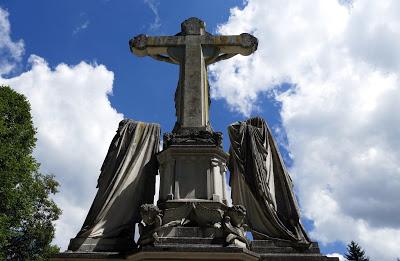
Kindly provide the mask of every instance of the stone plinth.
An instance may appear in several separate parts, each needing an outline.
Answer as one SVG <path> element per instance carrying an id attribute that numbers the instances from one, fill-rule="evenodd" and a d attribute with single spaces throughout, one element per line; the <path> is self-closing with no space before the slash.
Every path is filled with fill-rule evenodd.
<path id="1" fill-rule="evenodd" d="M 339 258 L 335 257 L 330 257 L 324 256 L 320 254 L 307 254 L 296 253 L 292 254 L 265 254 L 260 256 L 259 260 L 262 261 L 339 261 Z"/>
<path id="2" fill-rule="evenodd" d="M 116 252 L 64 252 L 52 256 L 50 259 L 52 261 L 90 261 L 109 260 L 126 260 L 126 255 L 122 253 L 121 254 Z"/>
<path id="3" fill-rule="evenodd" d="M 133 260 L 137 261 L 186 260 L 206 260 L 211 261 L 215 260 L 260 261 L 340 261 L 335 257 L 327 257 L 319 253 L 318 243 L 313 243 L 309 249 L 301 250 L 295 248 L 292 243 L 276 240 L 257 240 L 250 242 L 251 250 L 237 247 L 227 246 L 222 242 L 215 238 L 213 233 L 219 233 L 211 228 L 205 229 L 193 227 L 177 227 L 171 229 L 168 236 L 161 237 L 159 241 L 154 243 L 154 245 L 142 247 L 129 252 L 121 253 L 104 252 L 100 253 L 87 253 L 81 252 L 61 253 L 53 257 L 51 260 L 59 261 L 84 260 Z"/>
<path id="4" fill-rule="evenodd" d="M 177 245 L 173 246 L 162 246 L 146 247 L 136 251 L 122 255 L 113 253 L 94 253 L 90 254 L 86 253 L 62 253 L 50 259 L 56 261 L 87 261 L 110 260 L 120 261 L 121 260 L 143 261 L 182 260 L 195 261 L 204 260 L 211 261 L 215 260 L 224 261 L 255 261 L 259 260 L 259 255 L 245 249 L 237 248 L 227 248 L 217 247 L 210 245 L 194 245 L 184 246 L 181 243 L 181 247 Z"/>
<path id="5" fill-rule="evenodd" d="M 262 254 L 267 253 L 267 254 L 274 253 L 292 253 L 315 254 L 320 254 L 320 250 L 317 242 L 311 242 L 311 246 L 299 245 L 289 241 L 274 239 L 276 240 L 253 240 L 250 245 L 250 249 L 254 252 Z"/>
<path id="6" fill-rule="evenodd" d="M 186 260 L 206 260 L 210 261 L 217 260 L 230 261 L 228 260 L 247 261 L 340 261 L 335 257 L 327 257 L 317 253 L 259 253 L 249 250 L 236 247 L 225 247 L 221 244 L 210 243 L 210 241 L 204 238 L 192 237 L 189 239 L 183 237 L 179 239 L 176 238 L 172 240 L 163 238 L 163 240 L 153 245 L 140 248 L 133 251 L 120 254 L 116 253 L 81 253 L 77 252 L 71 253 L 62 253 L 55 256 L 50 260 L 56 261 L 87 260 L 133 260 L 137 261 Z M 265 242 L 257 242 L 265 246 Z"/>
<path id="7" fill-rule="evenodd" d="M 159 207 L 165 211 L 163 211 L 162 224 L 170 224 L 176 221 L 187 221 L 186 224 L 190 221 L 191 224 L 195 226 L 199 226 L 204 228 L 209 227 L 213 227 L 213 225 L 219 223 L 221 224 L 224 212 L 228 208 L 224 203 L 208 200 L 199 200 L 191 199 L 190 201 L 186 200 L 170 200 L 163 203 L 159 203 Z"/>
<path id="8" fill-rule="evenodd" d="M 154 244 L 174 244 L 183 242 L 189 244 L 192 242 L 207 244 L 218 243 L 222 245 L 224 243 L 222 230 L 217 228 L 208 227 L 204 228 L 196 227 L 172 227 L 166 228 L 161 229 L 158 233 L 160 237 L 158 242 Z"/>
<path id="9" fill-rule="evenodd" d="M 76 238 L 72 238 L 68 247 L 70 251 L 87 252 L 125 252 L 136 248 L 136 244 L 134 243 L 133 238 Z"/>
<path id="10" fill-rule="evenodd" d="M 189 245 L 182 243 L 179 245 L 161 246 L 148 247 L 144 248 L 140 251 L 129 256 L 127 259 L 136 261 L 165 260 L 193 260 L 193 261 L 204 260 L 213 261 L 211 260 L 232 261 L 255 261 L 259 260 L 259 255 L 245 249 L 233 247 L 229 248 L 212 245 L 199 245 L 193 244 Z"/>
<path id="11" fill-rule="evenodd" d="M 320 254 L 320 250 L 317 242 L 312 242 L 310 246 L 306 248 L 304 245 L 299 245 L 295 243 L 289 241 L 279 240 L 252 240 L 250 246 L 250 250 L 260 255 L 260 260 L 271 261 L 335 261 L 339 261 L 339 259 L 335 257 L 327 257 Z"/>
<path id="12" fill-rule="evenodd" d="M 216 202 L 220 202 L 226 204 L 226 177 L 225 179 L 227 155 L 222 149 L 217 146 L 185 146 L 173 145 L 162 151 L 158 156 L 158 160 L 160 164 L 160 183 L 159 204 L 171 200 L 179 200 L 183 202 L 189 202 L 199 200 L 208 200 Z"/>

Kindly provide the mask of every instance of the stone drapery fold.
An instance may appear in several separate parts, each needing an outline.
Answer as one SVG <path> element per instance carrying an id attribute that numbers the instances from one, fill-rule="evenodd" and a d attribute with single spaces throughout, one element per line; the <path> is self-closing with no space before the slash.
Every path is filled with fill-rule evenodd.
<path id="1" fill-rule="evenodd" d="M 140 222 L 139 208 L 142 204 L 149 203 L 153 203 L 155 191 L 155 177 L 157 174 L 158 168 L 155 154 L 159 151 L 160 129 L 159 124 L 147 123 L 124 119 L 120 123 L 116 134 L 111 143 L 101 169 L 100 175 L 98 179 L 98 191 L 93 202 L 82 228 L 77 234 L 77 238 L 133 238 L 135 223 Z"/>
<path id="2" fill-rule="evenodd" d="M 231 143 L 230 150 L 229 168 L 230 172 L 230 183 L 232 191 L 232 202 L 236 205 L 243 205 L 247 211 L 247 222 L 252 232 L 254 239 L 265 239 L 270 238 L 288 240 L 299 243 L 307 244 L 310 242 L 303 227 L 300 222 L 299 210 L 293 190 L 293 185 L 285 166 L 277 146 L 265 121 L 260 116 L 243 121 L 235 122 L 228 127 L 228 131 Z"/>

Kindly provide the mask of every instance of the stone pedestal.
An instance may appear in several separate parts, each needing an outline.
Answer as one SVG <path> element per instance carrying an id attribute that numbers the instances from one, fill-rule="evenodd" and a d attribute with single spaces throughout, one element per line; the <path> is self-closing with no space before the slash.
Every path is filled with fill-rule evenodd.
<path id="1" fill-rule="evenodd" d="M 246 243 L 242 240 L 240 244 L 227 240 L 229 234 L 235 236 L 237 227 L 227 228 L 227 224 L 232 226 L 234 219 L 233 207 L 228 207 L 226 203 L 226 175 L 227 154 L 223 152 L 220 146 L 213 144 L 196 144 L 199 140 L 194 140 L 188 144 L 170 144 L 157 156 L 160 164 L 160 187 L 158 207 L 152 205 L 147 209 L 155 216 L 151 219 L 160 221 L 148 225 L 150 229 L 143 235 L 148 239 L 155 239 L 142 245 L 138 248 L 133 247 L 125 241 L 117 242 L 112 240 L 99 242 L 91 241 L 75 241 L 70 243 L 76 246 L 77 251 L 61 253 L 53 257 L 52 260 L 133 260 L 141 261 L 168 260 L 202 260 L 275 261 L 339 261 L 338 258 L 328 257 L 321 255 L 318 244 L 314 243 L 309 247 L 282 240 L 254 240 Z M 94 245 L 101 249 L 93 249 Z"/>
<path id="2" fill-rule="evenodd" d="M 160 164 L 160 182 L 159 205 L 171 200 L 185 202 L 191 202 L 201 200 L 208 200 L 214 202 L 220 202 L 226 204 L 226 177 L 225 179 L 227 155 L 220 147 L 212 145 L 197 146 L 195 145 L 172 145 L 161 152 L 158 156 L 158 160 Z"/>
<path id="3" fill-rule="evenodd" d="M 181 260 L 196 261 L 203 260 L 212 261 L 216 260 L 223 261 L 229 261 L 233 260 L 240 261 L 340 261 L 335 257 L 327 257 L 317 253 L 259 253 L 251 250 L 235 247 L 225 247 L 221 244 L 213 243 L 202 237 L 191 237 L 190 240 L 185 238 L 170 240 L 164 240 L 153 245 L 140 248 L 131 252 L 123 253 L 112 253 L 108 252 L 96 253 L 61 253 L 51 258 L 51 260 L 58 261 L 85 260 L 83 261 L 94 260 L 125 260 L 144 261 Z"/>
<path id="4" fill-rule="evenodd" d="M 129 251 L 137 247 L 135 243 L 132 238 L 72 238 L 68 247 L 69 251 L 86 252 L 124 252 Z"/>
<path id="5" fill-rule="evenodd" d="M 224 213 L 228 207 L 226 205 L 220 202 L 213 201 L 207 200 L 193 200 L 188 201 L 178 200 L 170 200 L 159 204 L 159 206 L 163 211 L 162 224 L 166 225 L 178 221 L 186 224 L 184 225 L 186 226 L 207 228 L 205 227 L 213 227 L 217 226 L 221 224 Z"/>

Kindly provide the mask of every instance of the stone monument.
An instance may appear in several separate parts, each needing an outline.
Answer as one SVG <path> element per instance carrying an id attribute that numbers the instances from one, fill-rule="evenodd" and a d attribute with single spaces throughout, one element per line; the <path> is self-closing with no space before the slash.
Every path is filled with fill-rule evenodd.
<path id="1" fill-rule="evenodd" d="M 82 229 L 70 243 L 68 251 L 54 256 L 52 260 L 95 260 L 99 259 L 124 260 L 297 260 L 339 260 L 321 255 L 317 243 L 310 241 L 300 221 L 299 213 L 290 178 L 271 133 L 264 120 L 258 117 L 231 124 L 228 129 L 231 143 L 230 154 L 222 150 L 222 134 L 213 130 L 209 121 L 209 108 L 210 104 L 207 65 L 241 54 L 247 56 L 256 51 L 258 42 L 255 37 L 247 33 L 226 36 L 212 35 L 205 30 L 205 23 L 197 18 L 189 18 L 181 24 L 181 32 L 173 36 L 154 36 L 138 35 L 129 42 L 130 50 L 137 56 L 149 56 L 157 60 L 179 65 L 179 80 L 175 95 L 176 122 L 172 132 L 163 134 L 163 147 L 160 153 L 157 149 L 160 129 L 158 125 L 125 120 L 121 123 L 104 162 L 98 185 L 99 189 Z M 160 177 L 159 200 L 154 206 L 150 199 L 154 194 L 154 178 L 158 169 Z M 233 205 L 228 207 L 226 189 L 226 173 L 229 167 Z M 141 237 L 135 243 L 133 238 L 136 223 Z"/>

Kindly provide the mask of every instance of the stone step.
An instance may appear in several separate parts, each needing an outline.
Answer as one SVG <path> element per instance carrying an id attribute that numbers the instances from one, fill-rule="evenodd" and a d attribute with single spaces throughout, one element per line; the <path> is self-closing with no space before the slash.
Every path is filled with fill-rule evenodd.
<path id="1" fill-rule="evenodd" d="M 250 249 L 254 252 L 259 253 L 299 253 L 312 253 L 319 254 L 320 252 L 319 248 L 312 248 L 302 251 L 298 251 L 300 250 L 290 247 L 267 247 L 261 248 L 253 247 Z"/>
<path id="2" fill-rule="evenodd" d="M 214 228 L 210 227 L 206 228 L 194 227 L 163 227 L 158 231 L 158 235 L 161 237 L 168 238 L 174 238 L 172 237 L 181 238 L 191 238 L 189 237 L 198 238 L 210 238 L 223 237 L 223 234 L 221 229 Z"/>
<path id="3" fill-rule="evenodd" d="M 190 237 L 159 237 L 159 242 L 155 242 L 154 245 L 166 244 L 183 245 L 189 244 L 194 245 L 199 244 L 203 244 L 209 245 L 221 243 L 222 245 L 223 241 L 221 238 L 220 240 L 213 238 Z"/>
<path id="4" fill-rule="evenodd" d="M 289 246 L 287 247 L 292 247 L 296 245 L 297 244 L 289 241 L 279 240 L 252 240 L 251 242 L 251 246 L 254 247 L 260 247 L 277 246 L 284 247 Z M 311 242 L 311 246 L 309 247 L 318 248 L 319 248 L 318 243 L 316 242 Z"/>
<path id="5" fill-rule="evenodd" d="M 335 257 L 331 257 L 323 256 L 319 254 L 291 254 L 285 253 L 287 254 L 262 254 L 259 259 L 261 261 L 339 261 L 339 258 Z"/>
<path id="6" fill-rule="evenodd" d="M 319 254 L 320 250 L 317 242 L 312 242 L 309 247 L 302 245 L 297 244 L 289 241 L 279 240 L 253 240 L 251 242 L 250 249 L 255 252 L 262 254 L 267 253 L 265 254 L 272 253 L 310 253 Z"/>

